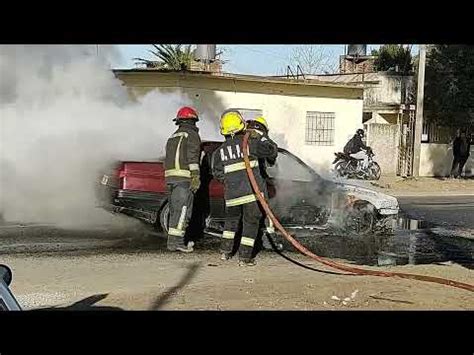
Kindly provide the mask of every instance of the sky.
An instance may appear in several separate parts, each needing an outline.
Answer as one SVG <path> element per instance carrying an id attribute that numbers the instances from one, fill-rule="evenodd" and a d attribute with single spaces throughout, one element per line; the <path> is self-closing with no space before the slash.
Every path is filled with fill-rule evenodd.
<path id="1" fill-rule="evenodd" d="M 223 68 L 225 72 L 244 74 L 265 75 L 277 75 L 282 74 L 289 62 L 289 58 L 291 53 L 297 45 L 217 45 L 218 50 L 224 51 L 221 57 L 226 62 Z M 115 68 L 134 68 L 135 66 L 133 58 L 138 57 L 149 59 L 153 57 L 147 50 L 153 48 L 149 45 L 118 45 L 123 59 L 113 64 Z M 321 45 L 325 53 L 337 64 L 340 55 L 344 54 L 344 45 L 339 44 L 337 45 Z M 372 49 L 380 47 L 379 45 L 368 45 L 368 54 Z"/>

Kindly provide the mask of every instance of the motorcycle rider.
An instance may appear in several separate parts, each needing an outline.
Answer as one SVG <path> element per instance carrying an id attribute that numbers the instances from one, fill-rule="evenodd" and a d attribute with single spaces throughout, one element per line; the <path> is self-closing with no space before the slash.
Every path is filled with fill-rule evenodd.
<path id="1" fill-rule="evenodd" d="M 363 139 L 365 134 L 363 129 L 357 129 L 356 133 L 347 143 L 344 147 L 343 152 L 353 158 L 359 160 L 363 160 L 363 164 L 362 168 L 367 169 L 369 160 L 368 152 L 371 151 L 371 148 L 365 145 L 362 139 Z"/>
<path id="2" fill-rule="evenodd" d="M 239 228 L 240 220 L 242 220 L 242 234 L 239 245 L 239 266 L 255 266 L 254 253 L 255 240 L 258 234 L 261 219 L 263 214 L 249 180 L 245 166 L 242 146 L 246 125 L 242 115 L 237 110 L 228 110 L 223 113 L 220 120 L 220 132 L 225 138 L 225 142 L 212 154 L 212 171 L 215 178 L 224 183 L 225 193 L 226 218 L 221 246 L 222 260 L 229 260 L 234 255 L 235 237 Z M 248 144 L 249 160 L 259 187 L 263 194 L 266 194 L 266 185 L 259 168 L 259 159 L 275 159 L 278 153 L 276 144 L 269 139 L 267 135 L 252 131 Z"/>
<path id="3" fill-rule="evenodd" d="M 185 243 L 185 238 L 186 230 L 190 220 L 193 208 L 194 195 L 200 187 L 200 167 L 201 141 L 196 124 L 199 120 L 196 110 L 190 107 L 183 107 L 178 110 L 176 118 L 172 120 L 178 125 L 178 129 L 174 132 L 168 140 L 166 145 L 165 176 L 166 183 L 170 194 L 169 201 L 170 210 L 169 215 L 168 235 L 167 248 L 171 251 L 192 252 L 194 243 L 192 242 Z"/>

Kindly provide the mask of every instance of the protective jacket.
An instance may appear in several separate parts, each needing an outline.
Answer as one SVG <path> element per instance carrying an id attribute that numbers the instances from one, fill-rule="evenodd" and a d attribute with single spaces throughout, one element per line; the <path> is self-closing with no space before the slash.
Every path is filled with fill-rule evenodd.
<path id="1" fill-rule="evenodd" d="M 232 136 L 227 136 L 225 142 L 213 153 L 212 160 L 212 168 L 213 176 L 218 180 L 223 182 L 225 187 L 225 202 L 227 207 L 236 206 L 253 202 L 257 200 L 252 188 L 246 171 L 243 153 L 243 133 Z M 257 135 L 257 137 L 250 137 L 248 143 L 248 150 L 249 160 L 259 187 L 262 192 L 266 193 L 266 185 L 259 168 L 259 159 L 268 159 L 272 160 L 276 159 L 278 152 L 276 144 L 265 135 Z"/>
<path id="2" fill-rule="evenodd" d="M 165 173 L 165 178 L 167 183 L 171 183 L 190 180 L 192 174 L 199 174 L 199 166 L 201 150 L 201 140 L 199 134 L 199 130 L 195 125 L 183 122 L 168 140 L 166 146 Z"/>

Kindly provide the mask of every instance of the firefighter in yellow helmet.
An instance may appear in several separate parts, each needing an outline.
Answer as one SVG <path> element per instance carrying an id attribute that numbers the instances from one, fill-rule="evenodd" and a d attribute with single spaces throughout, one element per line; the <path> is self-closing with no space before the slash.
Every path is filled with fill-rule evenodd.
<path id="1" fill-rule="evenodd" d="M 222 259 L 227 260 L 231 258 L 238 249 L 240 265 L 255 265 L 254 256 L 254 250 L 255 240 L 258 234 L 260 221 L 262 217 L 262 210 L 258 202 L 251 185 L 246 171 L 242 147 L 246 124 L 240 112 L 233 110 L 223 112 L 220 121 L 220 133 L 225 137 L 225 141 L 212 155 L 212 171 L 215 178 L 224 183 L 225 197 L 226 218 L 221 246 Z M 278 153 L 276 144 L 269 139 L 266 135 L 252 134 L 249 140 L 248 150 L 250 163 L 261 192 L 266 192 L 266 184 L 260 173 L 258 159 L 275 159 Z M 240 220 L 242 220 L 242 230 L 240 242 L 235 238 L 239 228 Z"/>
<path id="2" fill-rule="evenodd" d="M 247 128 L 256 130 L 262 133 L 263 134 L 268 134 L 269 129 L 268 124 L 266 120 L 263 116 L 259 116 L 252 120 L 248 120 L 247 123 Z"/>
<path id="3" fill-rule="evenodd" d="M 253 134 L 256 134 L 262 136 L 266 136 L 268 139 L 269 128 L 268 124 L 266 120 L 263 116 L 259 116 L 252 120 L 247 120 L 247 130 L 251 130 Z M 273 166 L 276 162 L 276 158 L 268 158 L 264 159 L 260 158 L 259 163 L 260 174 L 265 180 L 270 178 L 267 172 L 267 166 Z M 261 223 L 261 227 L 265 226 L 266 233 L 272 236 L 276 233 L 272 221 L 268 218 L 262 218 Z M 272 248 L 267 238 L 263 238 L 263 235 L 260 235 L 258 240 L 262 242 L 261 246 L 266 249 L 270 249 Z M 279 243 L 275 246 L 281 250 L 283 246 Z"/>
<path id="4" fill-rule="evenodd" d="M 258 135 L 262 136 L 266 136 L 268 138 L 269 129 L 268 124 L 266 120 L 263 116 L 259 116 L 253 120 L 247 120 L 247 130 L 251 130 L 253 137 L 258 137 Z M 269 177 L 266 171 L 266 166 L 267 164 L 271 166 L 275 165 L 275 159 L 266 158 L 268 159 L 259 159 L 260 172 L 265 179 Z"/>

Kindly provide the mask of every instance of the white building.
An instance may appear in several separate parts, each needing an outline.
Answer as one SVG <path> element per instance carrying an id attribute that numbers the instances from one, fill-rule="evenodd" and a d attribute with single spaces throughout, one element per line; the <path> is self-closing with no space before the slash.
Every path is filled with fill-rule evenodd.
<path id="1" fill-rule="evenodd" d="M 280 146 L 288 149 L 321 172 L 327 171 L 330 167 L 336 151 L 341 151 L 346 142 L 351 138 L 357 129 L 362 127 L 363 99 L 363 88 L 345 84 L 324 83 L 316 81 L 290 81 L 265 77 L 228 74 L 216 75 L 192 72 L 167 72 L 145 69 L 128 69 L 126 70 L 114 70 L 116 77 L 120 79 L 128 89 L 130 94 L 135 97 L 142 95 L 156 89 L 166 92 L 176 91 L 187 96 L 199 112 L 205 112 L 208 120 L 215 120 L 217 130 L 220 113 L 229 108 L 238 108 L 249 118 L 261 113 L 269 123 L 271 136 Z"/>

